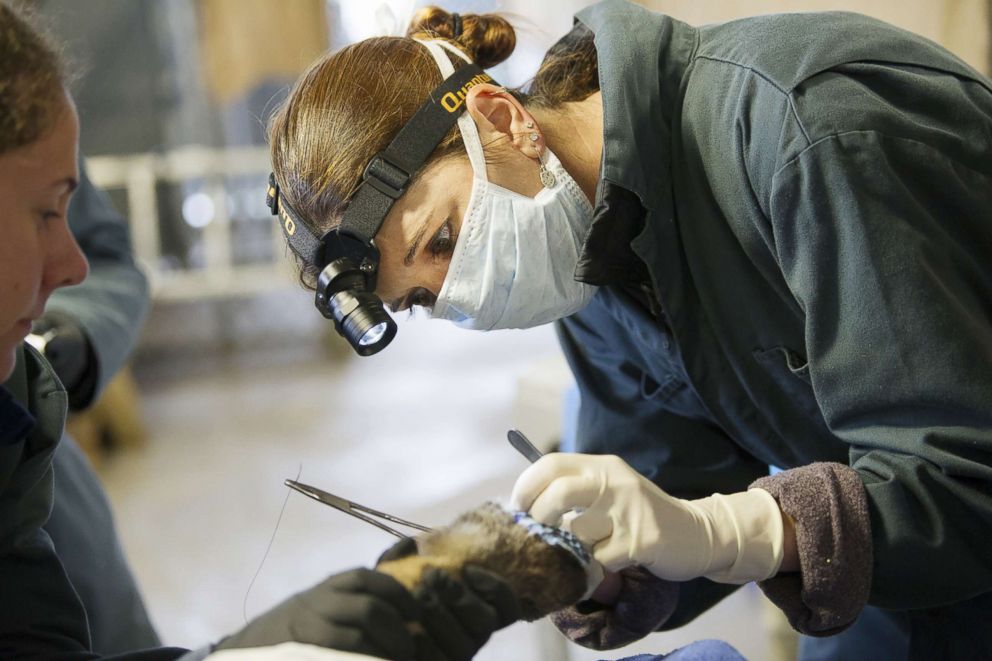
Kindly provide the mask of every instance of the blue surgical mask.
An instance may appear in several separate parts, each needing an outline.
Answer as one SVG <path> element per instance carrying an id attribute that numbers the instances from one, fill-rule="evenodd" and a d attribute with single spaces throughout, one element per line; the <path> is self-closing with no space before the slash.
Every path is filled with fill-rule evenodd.
<path id="1" fill-rule="evenodd" d="M 469 113 L 464 112 L 458 123 L 474 173 L 472 193 L 446 277 L 432 310 L 432 317 L 449 320 L 462 327 L 480 330 L 535 327 L 575 313 L 585 307 L 596 293 L 597 288 L 577 281 L 574 276 L 584 238 L 591 224 L 593 209 L 583 192 L 550 150 L 545 149 L 541 156 L 543 188 L 533 199 L 488 182 L 483 151 L 477 128 Z M 452 73 L 453 68 L 439 46 L 450 47 L 444 42 L 422 42 L 432 52 L 445 78 Z"/>

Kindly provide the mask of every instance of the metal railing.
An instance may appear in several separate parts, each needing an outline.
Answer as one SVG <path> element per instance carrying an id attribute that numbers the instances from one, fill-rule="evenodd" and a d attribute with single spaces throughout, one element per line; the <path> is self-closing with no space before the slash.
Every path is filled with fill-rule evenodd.
<path id="1" fill-rule="evenodd" d="M 120 156 L 100 156 L 87 159 L 88 173 L 95 186 L 107 190 L 122 190 L 126 196 L 128 217 L 135 255 L 149 276 L 153 297 L 158 300 L 185 300 L 249 295 L 287 286 L 294 282 L 293 266 L 277 223 L 271 223 L 272 256 L 270 260 L 238 265 L 233 258 L 234 244 L 227 183 L 233 177 L 258 177 L 258 205 L 264 209 L 264 192 L 270 167 L 268 150 L 264 147 L 245 147 L 220 149 L 190 146 L 163 153 L 145 153 Z M 201 229 L 202 263 L 196 268 L 178 268 L 166 259 L 162 248 L 159 191 L 160 184 L 179 184 L 192 181 L 202 181 L 201 191 L 213 202 L 212 217 Z"/>

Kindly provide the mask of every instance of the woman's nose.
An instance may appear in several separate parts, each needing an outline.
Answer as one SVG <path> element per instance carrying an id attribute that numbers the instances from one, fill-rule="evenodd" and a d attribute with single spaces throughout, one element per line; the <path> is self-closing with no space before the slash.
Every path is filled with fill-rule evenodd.
<path id="1" fill-rule="evenodd" d="M 45 283 L 47 289 L 52 290 L 61 287 L 75 285 L 80 283 L 88 276 L 89 266 L 87 260 L 76 240 L 69 230 L 68 225 L 64 222 L 51 246 L 46 266 Z"/>

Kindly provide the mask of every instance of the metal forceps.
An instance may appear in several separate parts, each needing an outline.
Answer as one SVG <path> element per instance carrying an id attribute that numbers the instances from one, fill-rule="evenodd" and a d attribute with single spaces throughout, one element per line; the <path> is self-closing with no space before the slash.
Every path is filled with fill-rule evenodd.
<path id="1" fill-rule="evenodd" d="M 359 504 L 329 493 L 318 488 L 289 479 L 286 479 L 283 484 L 321 503 L 339 510 L 400 538 L 410 537 L 377 519 L 382 519 L 386 521 L 424 532 L 432 532 L 432 529 Z"/>

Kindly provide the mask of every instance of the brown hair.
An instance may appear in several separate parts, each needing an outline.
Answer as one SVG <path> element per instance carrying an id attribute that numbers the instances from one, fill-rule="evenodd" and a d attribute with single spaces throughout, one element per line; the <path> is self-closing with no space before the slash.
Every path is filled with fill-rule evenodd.
<path id="1" fill-rule="evenodd" d="M 0 154 L 34 142 L 53 125 L 62 106 L 57 102 L 66 84 L 65 70 L 61 58 L 40 33 L 10 7 L 0 1 Z"/>
<path id="2" fill-rule="evenodd" d="M 419 9 L 408 29 L 406 38 L 384 37 L 367 39 L 318 59 L 300 79 L 284 104 L 273 114 L 268 130 L 273 170 L 285 201 L 319 233 L 335 228 L 370 159 L 385 148 L 442 79 L 432 55 L 412 38 L 445 39 L 463 51 L 478 65 L 487 69 L 507 59 L 516 45 L 515 32 L 506 19 L 494 14 L 460 16 L 461 34 L 455 34 L 456 16 L 435 6 Z M 542 67 L 545 78 L 556 78 L 556 84 L 540 86 L 534 98 L 515 91 L 517 98 L 542 105 L 554 105 L 570 99 L 568 76 L 546 59 Z M 430 161 L 465 152 L 457 126 L 446 135 L 432 155 Z M 317 272 L 312 265 L 301 263 L 301 281 L 312 289 Z M 448 57 L 456 70 L 465 62 L 451 53 Z M 556 56 L 556 61 L 567 62 L 574 68 L 573 59 Z"/>
<path id="3" fill-rule="evenodd" d="M 555 107 L 567 102 L 581 101 L 599 90 L 598 61 L 594 43 L 594 34 L 579 22 L 572 31 L 567 34 L 549 49 L 529 89 L 529 99 L 534 104 L 543 107 Z"/>

